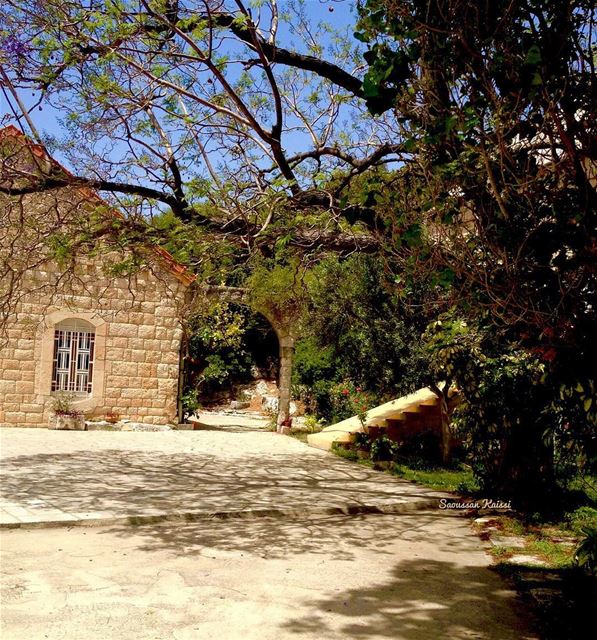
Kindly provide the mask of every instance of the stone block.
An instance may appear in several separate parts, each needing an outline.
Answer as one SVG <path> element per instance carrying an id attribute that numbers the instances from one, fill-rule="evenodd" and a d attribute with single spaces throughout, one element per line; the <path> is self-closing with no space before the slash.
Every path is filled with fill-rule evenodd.
<path id="1" fill-rule="evenodd" d="M 143 342 L 143 347 L 146 352 L 155 351 L 161 351 L 161 341 L 156 339 L 145 339 Z"/>
<path id="2" fill-rule="evenodd" d="M 139 365 L 138 370 L 138 375 L 144 377 L 143 383 L 146 379 L 155 379 L 157 375 L 157 365 L 148 363 L 144 363 Z"/>
<path id="3" fill-rule="evenodd" d="M 245 401 L 232 400 L 230 403 L 230 409 L 237 410 L 245 409 L 249 407 L 251 402 Z"/>
<path id="4" fill-rule="evenodd" d="M 23 423 L 26 421 L 26 416 L 24 412 L 18 411 L 6 411 L 5 415 L 7 422 L 14 424 Z"/>
<path id="5" fill-rule="evenodd" d="M 112 347 L 108 347 L 105 352 L 105 356 L 108 360 L 113 362 L 116 361 L 123 360 L 124 353 L 124 349 L 120 348 Z"/>
<path id="6" fill-rule="evenodd" d="M 162 359 L 161 357 L 162 364 L 169 365 L 174 365 L 178 366 L 179 362 L 180 354 L 176 351 L 177 352 L 171 351 L 166 351 L 162 353 Z"/>
<path id="7" fill-rule="evenodd" d="M 116 337 L 123 337 L 132 338 L 137 337 L 138 333 L 138 329 L 137 325 L 133 324 L 115 324 L 109 324 L 109 335 Z"/>
<path id="8" fill-rule="evenodd" d="M 20 410 L 25 412 L 28 414 L 43 414 L 43 407 L 41 404 L 37 404 L 24 402 L 20 406 Z"/>
<path id="9" fill-rule="evenodd" d="M 3 374 L 3 379 L 0 379 L 0 394 L 14 394 L 16 386 L 16 381 L 7 379 L 4 375 L 6 372 L 5 370 Z"/>
<path id="10" fill-rule="evenodd" d="M 139 363 L 122 361 L 120 362 L 112 362 L 112 374 L 120 376 L 136 376 L 138 372 Z M 117 381 L 122 384 L 126 384 L 125 380 Z"/>
<path id="11" fill-rule="evenodd" d="M 139 312 L 131 311 L 129 314 L 129 323 L 131 324 L 138 325 L 142 325 L 143 323 L 143 314 Z"/>
<path id="12" fill-rule="evenodd" d="M 160 425 L 154 424 L 150 422 L 131 422 L 124 425 L 122 429 L 124 431 L 171 431 L 172 427 L 165 425 Z"/>
<path id="13" fill-rule="evenodd" d="M 131 360 L 134 362 L 144 363 L 145 361 L 145 351 L 141 349 L 133 349 L 132 352 L 131 356 Z"/>
<path id="14" fill-rule="evenodd" d="M 155 302 L 151 301 L 141 302 L 141 311 L 144 313 L 153 315 L 155 311 L 156 307 L 156 306 Z"/>
<path id="15" fill-rule="evenodd" d="M 156 370 L 157 376 L 160 380 L 171 377 L 172 365 L 163 363 L 158 364 Z"/>
<path id="16" fill-rule="evenodd" d="M 156 326 L 155 329 L 155 338 L 159 340 L 164 340 L 169 338 L 170 334 L 170 330 L 167 328 L 163 326 Z"/>

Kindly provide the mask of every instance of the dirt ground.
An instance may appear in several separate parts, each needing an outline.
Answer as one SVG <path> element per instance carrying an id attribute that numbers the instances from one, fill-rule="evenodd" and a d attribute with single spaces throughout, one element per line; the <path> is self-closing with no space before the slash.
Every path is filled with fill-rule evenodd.
<path id="1" fill-rule="evenodd" d="M 219 520 L 204 523 L 59 529 L 9 530 L 2 533 L 2 640 L 102 640 L 171 639 L 264 640 L 285 638 L 335 640 L 355 638 L 405 640 L 470 639 L 503 640 L 531 638 L 525 613 L 500 577 L 488 568 L 488 559 L 465 519 L 432 513 L 412 515 L 333 516 L 289 521 L 271 518 Z"/>

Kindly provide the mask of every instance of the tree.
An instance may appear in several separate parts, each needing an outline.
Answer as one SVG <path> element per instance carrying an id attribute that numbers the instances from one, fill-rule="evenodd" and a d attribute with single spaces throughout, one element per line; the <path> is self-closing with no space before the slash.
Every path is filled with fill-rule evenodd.
<path id="1" fill-rule="evenodd" d="M 360 95 L 360 81 L 338 65 L 358 63 L 354 48 L 325 24 L 314 31 L 300 2 L 291 5 L 292 15 L 282 13 L 274 0 L 253 11 L 241 1 L 193 0 L 182 3 L 165 0 L 119 1 L 107 0 L 86 4 L 64 0 L 29 5 L 10 0 L 2 8 L 4 79 L 15 94 L 32 89 L 62 112 L 68 140 L 44 139 L 51 146 L 59 147 L 71 162 L 75 175 L 56 175 L 19 188 L 7 181 L 12 195 L 76 184 L 91 187 L 113 198 L 125 211 L 135 208 L 145 221 L 169 208 L 180 221 L 193 226 L 196 236 L 206 233 L 239 238 L 240 247 L 270 246 L 277 237 L 290 234 L 291 242 L 303 251 L 322 246 L 341 251 L 376 247 L 374 238 L 354 228 L 343 219 L 342 186 L 325 188 L 326 176 L 340 166 L 348 178 L 396 157 L 397 146 L 379 140 L 387 138 L 386 124 L 374 121 L 354 95 Z M 303 41 L 302 52 L 285 49 L 278 44 L 281 26 Z M 326 39 L 333 63 L 321 59 Z M 303 225 L 294 224 L 298 212 L 306 212 Z"/>
<path id="2" fill-rule="evenodd" d="M 6 176 L 1 188 L 16 197 L 28 190 L 53 189 L 67 182 L 93 186 L 141 213 L 133 219 L 144 225 L 167 209 L 196 241 L 226 236 L 236 248 L 238 263 L 254 252 L 283 265 L 294 255 L 308 262 L 322 250 L 381 253 L 403 294 L 422 281 L 487 332 L 538 357 L 566 399 L 567 410 L 590 425 L 597 420 L 594 367 L 597 322 L 595 109 L 594 12 L 591 0 L 499 0 L 481 3 L 464 0 L 363 0 L 355 48 L 328 30 L 315 33 L 301 4 L 294 5 L 291 21 L 273 0 L 253 10 L 239 1 L 100 0 L 85 6 L 68 0 L 52 0 L 32 7 L 10 0 L 3 7 L 5 76 L 15 93 L 33 87 L 66 112 L 77 176 L 56 176 L 19 187 L 21 175 Z M 300 128 L 310 144 L 290 149 Z M 293 48 L 280 25 L 284 24 L 302 43 Z M 366 73 L 359 65 L 363 45 Z"/>
<path id="3" fill-rule="evenodd" d="M 503 419 L 501 451 L 492 450 L 500 474 L 493 474 L 493 486 L 524 486 L 524 475 L 548 481 L 541 438 L 552 441 L 560 429 L 574 429 L 586 459 L 595 461 L 595 429 L 597 425 L 594 364 L 597 353 L 592 337 L 597 329 L 596 218 L 597 169 L 594 101 L 594 11 L 591 1 L 518 0 L 514 2 L 471 3 L 460 0 L 365 1 L 358 37 L 368 45 L 363 92 L 372 112 L 396 111 L 404 146 L 417 149 L 416 160 L 395 174 L 392 188 L 376 192 L 377 212 L 392 228 L 390 249 L 404 284 L 427 277 L 448 285 L 461 322 L 466 319 L 479 330 L 487 359 L 473 384 L 466 384 L 471 355 L 452 372 L 465 394 L 465 419 L 488 448 L 491 439 L 486 429 Z M 499 402 L 499 369 L 512 370 L 510 393 L 529 399 L 525 404 Z M 554 403 L 559 406 L 559 421 L 552 412 Z M 444 345 L 452 354 L 458 345 Z"/>

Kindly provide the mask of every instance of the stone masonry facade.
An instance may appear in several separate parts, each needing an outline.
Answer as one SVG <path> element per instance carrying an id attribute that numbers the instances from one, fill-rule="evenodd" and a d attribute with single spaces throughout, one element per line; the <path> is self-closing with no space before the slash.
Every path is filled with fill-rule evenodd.
<path id="1" fill-rule="evenodd" d="M 58 294 L 46 295 L 42 292 L 30 292 L 18 305 L 12 320 L 7 325 L 0 350 L 0 426 L 48 426 L 52 406 L 51 384 L 55 326 L 61 321 L 82 320 L 94 327 L 95 341 L 94 367 L 91 394 L 73 396 L 73 407 L 84 412 L 89 417 L 105 417 L 111 414 L 132 421 L 162 424 L 176 422 L 179 372 L 179 359 L 182 330 L 179 322 L 184 286 L 172 278 L 160 278 L 147 270 L 128 278 L 108 279 L 97 265 L 90 261 L 85 265 L 78 265 L 76 285 L 72 282 Z M 37 281 L 48 281 L 61 272 L 58 266 L 52 274 L 52 265 L 46 265 L 45 270 L 35 273 Z"/>
<path id="2" fill-rule="evenodd" d="M 72 408 L 90 417 L 104 418 L 109 416 L 153 424 L 176 423 L 182 326 L 187 292 L 193 278 L 164 251 L 149 246 L 133 252 L 121 238 L 119 229 L 109 226 L 123 218 L 92 191 L 70 186 L 23 196 L 4 196 L 0 198 L 0 426 L 48 426 L 54 402 L 62 387 L 57 383 L 59 335 L 68 331 L 80 331 L 93 337 L 93 347 L 86 366 L 91 381 L 71 395 Z M 12 166 L 41 175 L 64 171 L 42 148 L 32 144 L 15 128 L 0 130 L 0 157 L 3 163 L 1 176 L 9 175 Z M 64 358 L 69 391 L 72 377 L 79 378 L 79 362 L 85 363 L 85 347 L 71 339 L 72 350 Z"/>

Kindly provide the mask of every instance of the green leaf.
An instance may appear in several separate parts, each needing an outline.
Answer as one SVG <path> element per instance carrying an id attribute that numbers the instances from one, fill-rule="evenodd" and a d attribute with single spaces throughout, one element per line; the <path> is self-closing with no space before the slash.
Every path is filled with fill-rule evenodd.
<path id="1" fill-rule="evenodd" d="M 366 98 L 370 98 L 379 97 L 380 93 L 378 84 L 373 81 L 369 73 L 364 76 L 363 82 L 363 93 Z"/>
<path id="2" fill-rule="evenodd" d="M 526 65 L 536 66 L 541 63 L 542 59 L 540 48 L 536 45 L 532 45 L 529 49 L 526 56 L 525 61 Z"/>

